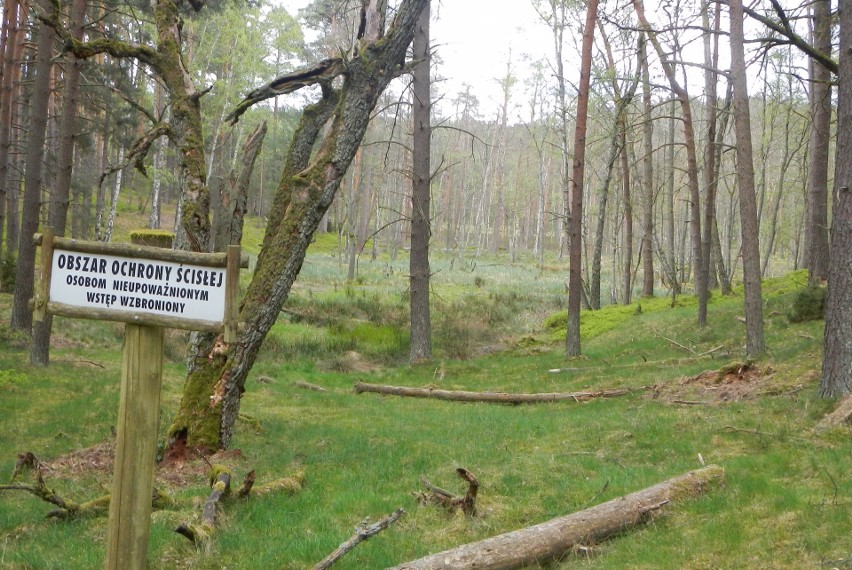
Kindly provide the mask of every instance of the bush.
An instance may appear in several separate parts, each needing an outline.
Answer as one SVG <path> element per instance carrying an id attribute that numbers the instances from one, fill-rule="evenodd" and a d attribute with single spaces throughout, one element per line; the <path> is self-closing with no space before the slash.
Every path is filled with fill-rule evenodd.
<path id="1" fill-rule="evenodd" d="M 798 291 L 793 298 L 793 303 L 791 308 L 787 315 L 790 322 L 795 323 L 823 319 L 825 307 L 826 290 L 818 286 L 809 286 Z"/>
<path id="2" fill-rule="evenodd" d="M 13 254 L 9 253 L 0 262 L 0 292 L 7 293 L 13 293 L 15 286 L 16 260 Z"/>

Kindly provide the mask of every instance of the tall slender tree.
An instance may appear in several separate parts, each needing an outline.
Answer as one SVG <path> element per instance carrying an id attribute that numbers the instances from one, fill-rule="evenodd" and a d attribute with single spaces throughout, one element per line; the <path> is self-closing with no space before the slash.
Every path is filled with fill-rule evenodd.
<path id="1" fill-rule="evenodd" d="M 745 291 L 744 298 L 746 325 L 746 351 L 749 358 L 761 357 L 765 351 L 763 311 L 762 305 L 758 217 L 754 185 L 754 167 L 751 136 L 751 125 L 744 48 L 744 15 L 742 0 L 729 0 L 730 13 L 731 51 L 731 69 L 733 92 L 733 111 L 736 136 L 737 176 L 739 195 L 742 241 L 743 278 Z"/>
<path id="2" fill-rule="evenodd" d="M 828 277 L 828 287 L 825 315 L 824 356 L 820 386 L 820 395 L 828 398 L 842 396 L 852 392 L 852 9 L 840 9 L 840 47 L 838 99 L 838 134 L 835 165 L 835 182 Z"/>
<path id="3" fill-rule="evenodd" d="M 429 34 L 430 4 L 427 0 L 418 20 L 413 42 L 415 63 L 413 74 L 413 148 L 410 276 L 410 361 L 415 362 L 428 360 L 432 357 L 431 340 L 429 243 L 431 238 L 431 160 L 431 126 L 430 39 Z"/>
<path id="4" fill-rule="evenodd" d="M 568 314 L 566 334 L 566 356 L 571 357 L 581 356 L 580 321 L 581 298 L 583 293 L 582 272 L 582 240 L 583 202 L 587 124 L 593 44 L 597 18 L 598 0 L 588 0 L 587 10 L 583 33 L 581 52 L 580 77 L 578 91 L 575 134 L 574 139 L 574 155 L 571 173 L 569 229 L 569 283 Z"/>
<path id="5" fill-rule="evenodd" d="M 805 229 L 805 242 L 804 253 L 805 265 L 809 272 L 809 283 L 814 284 L 826 279 L 828 271 L 829 244 L 828 227 L 828 185 L 829 145 L 831 134 L 831 72 L 821 63 L 812 59 L 809 62 L 812 81 L 810 97 L 811 119 L 811 130 L 810 134 L 807 201 L 807 223 Z M 813 18 L 813 39 L 814 48 L 830 56 L 832 51 L 831 36 L 831 0 L 816 0 L 812 2 Z"/>
<path id="6" fill-rule="evenodd" d="M 32 325 L 32 312 L 29 307 L 29 302 L 33 295 L 36 246 L 32 238 L 39 228 L 40 206 L 43 176 L 45 142 L 49 104 L 51 92 L 51 72 L 55 36 L 53 28 L 41 22 L 38 26 L 38 37 L 35 81 L 31 103 L 26 165 L 24 195 L 21 213 L 21 235 L 19 240 L 11 325 L 13 329 L 23 331 L 29 336 Z M 43 8 L 50 9 L 50 0 L 42 0 Z"/>
<path id="7" fill-rule="evenodd" d="M 684 139 L 687 156 L 686 168 L 689 191 L 689 222 L 696 294 L 698 301 L 698 326 L 706 326 L 708 291 L 704 274 L 700 269 L 703 265 L 700 192 L 694 124 L 690 99 L 687 89 L 678 82 L 674 67 L 667 57 L 655 32 L 651 27 L 646 17 L 642 0 L 632 0 L 640 24 L 654 47 L 672 90 L 680 105 Z"/>

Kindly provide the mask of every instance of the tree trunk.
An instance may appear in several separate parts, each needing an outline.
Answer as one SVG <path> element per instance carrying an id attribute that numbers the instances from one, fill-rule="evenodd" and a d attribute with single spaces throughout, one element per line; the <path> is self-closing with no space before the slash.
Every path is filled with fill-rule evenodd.
<path id="1" fill-rule="evenodd" d="M 838 137 L 836 149 L 835 186 L 830 250 L 831 254 L 828 276 L 828 289 L 825 315 L 824 356 L 820 389 L 821 396 L 828 398 L 838 397 L 852 392 L 852 52 L 852 10 L 844 9 L 840 11 L 840 60 L 838 112 Z"/>
<path id="2" fill-rule="evenodd" d="M 253 103 L 276 94 L 272 87 L 296 89 L 310 83 L 321 83 L 323 94 L 320 101 L 305 108 L 289 149 L 283 174 L 273 202 L 254 276 L 246 291 L 240 310 L 240 322 L 245 323 L 236 342 L 216 351 L 212 339 L 200 345 L 189 371 L 179 409 L 168 431 L 170 443 L 184 440 L 190 448 L 205 447 L 213 449 L 228 446 L 232 438 L 246 379 L 266 335 L 275 322 L 301 267 L 313 234 L 332 201 L 366 131 L 370 114 L 387 85 L 398 73 L 414 34 L 415 24 L 428 0 L 404 0 L 399 6 L 390 29 L 378 42 L 361 41 L 357 54 L 346 60 L 346 79 L 338 90 L 330 83 L 345 70 L 341 60 L 330 60 L 330 68 L 313 67 L 315 73 L 291 74 L 252 92 L 233 114 L 237 117 Z M 378 15 L 367 13 L 367 19 Z"/>
<path id="3" fill-rule="evenodd" d="M 65 79 L 65 92 L 59 136 L 58 174 L 55 185 L 53 199 L 50 203 L 48 226 L 52 226 L 55 236 L 64 237 L 66 232 L 76 131 L 76 120 L 79 97 L 79 83 L 81 71 L 81 62 L 71 54 Z M 30 364 L 46 367 L 49 363 L 49 351 L 52 326 L 52 315 L 48 314 L 41 322 L 35 324 L 33 328 L 33 337 L 31 343 Z M 73 0 L 70 15 L 72 36 L 80 40 L 83 35 L 83 22 L 86 4 L 84 0 Z"/>
<path id="4" fill-rule="evenodd" d="M 643 280 L 642 297 L 653 297 L 655 284 L 653 254 L 654 216 L 654 207 L 655 199 L 653 169 L 653 124 L 652 119 L 653 107 L 650 84 L 650 76 L 647 53 L 647 42 L 643 34 L 640 45 L 640 66 L 642 78 L 643 94 L 643 187 L 642 240 L 640 252 L 643 263 Z"/>
<path id="5" fill-rule="evenodd" d="M 12 118 L 14 83 L 14 79 L 17 75 L 16 56 L 20 26 L 19 19 L 26 16 L 18 14 L 22 9 L 16 0 L 8 0 L 3 3 L 2 36 L 0 40 L 0 247 L 2 245 L 6 219 L 6 206 L 9 165 L 9 154 L 12 130 Z M 10 252 L 7 245 L 7 254 Z"/>
<path id="6" fill-rule="evenodd" d="M 825 279 L 828 273 L 829 242 L 828 229 L 828 179 L 829 145 L 831 134 L 831 74 L 823 65 L 815 61 L 810 62 L 812 76 L 810 101 L 812 118 L 809 157 L 807 207 L 808 216 L 805 231 L 805 247 L 804 251 L 806 267 L 809 272 L 809 283 L 816 284 Z M 814 28 L 813 33 L 814 47 L 824 54 L 830 55 L 832 51 L 831 36 L 831 0 L 816 0 L 812 3 Z"/>
<path id="7" fill-rule="evenodd" d="M 737 178 L 740 194 L 740 211 L 742 238 L 742 251 L 744 291 L 744 304 L 746 323 L 746 351 L 749 358 L 761 357 L 765 351 L 763 311 L 761 289 L 759 230 L 754 184 L 754 170 L 751 135 L 751 126 L 744 50 L 743 9 L 742 0 L 730 0 L 731 20 L 731 60 L 733 95 L 733 112 L 736 134 Z"/>
<path id="8" fill-rule="evenodd" d="M 30 336 L 32 324 L 32 312 L 28 305 L 29 301 L 33 296 L 36 246 L 32 238 L 39 228 L 41 190 L 44 158 L 44 151 L 50 93 L 50 84 L 53 49 L 55 34 L 52 28 L 44 24 L 39 24 L 39 30 L 36 74 L 31 103 L 26 165 L 24 196 L 21 214 L 21 234 L 19 238 L 11 325 L 14 330 L 22 331 Z M 44 0 L 42 8 L 50 9 L 50 2 Z"/>
<path id="9" fill-rule="evenodd" d="M 397 566 L 388 570 L 471 570 L 476 569 L 511 570 L 542 565 L 565 557 L 574 547 L 594 544 L 637 526 L 648 520 L 648 515 L 669 503 L 700 494 L 719 483 L 724 476 L 722 468 L 712 465 L 676 477 L 647 488 L 576 513 L 465 545 Z"/>
<path id="10" fill-rule="evenodd" d="M 622 196 L 624 207 L 624 229 L 622 251 L 623 256 L 622 263 L 622 293 L 623 305 L 631 304 L 632 292 L 633 237 L 633 214 L 631 190 L 631 182 L 626 133 L 626 119 L 622 117 L 623 122 L 620 129 L 621 146 L 622 146 L 620 162 L 622 174 Z"/>
<path id="11" fill-rule="evenodd" d="M 431 237 L 430 203 L 431 165 L 430 157 L 431 145 L 430 39 L 429 32 L 430 9 L 428 1 L 420 14 L 414 37 L 414 59 L 418 62 L 413 71 L 413 120 L 414 124 L 413 141 L 412 215 L 411 230 L 410 279 L 410 362 L 430 361 L 432 355 L 431 339 L 429 242 Z"/>
<path id="12" fill-rule="evenodd" d="M 716 2 L 712 27 L 710 20 L 711 1 L 707 0 L 702 7 L 702 22 L 705 29 L 704 38 L 704 58 L 705 68 L 704 72 L 707 121 L 704 171 L 705 202 L 702 245 L 703 253 L 703 265 L 699 268 L 708 287 L 711 281 L 712 254 L 712 235 L 716 220 L 716 198 L 718 186 L 718 169 L 716 163 L 716 144 L 718 108 L 717 86 L 718 80 L 718 34 L 721 16 L 721 5 Z"/>
<path id="13" fill-rule="evenodd" d="M 585 154 L 592 53 L 597 16 L 598 0 L 589 0 L 587 10 L 582 43 L 580 77 L 578 88 L 578 94 L 574 143 L 574 154 L 570 189 L 569 246 L 569 288 L 568 311 L 566 334 L 566 356 L 575 357 L 581 355 L 580 330 L 580 321 L 581 299 L 583 291 L 582 274 L 582 242 L 583 200 L 585 165 Z"/>
<path id="14" fill-rule="evenodd" d="M 244 219 L 247 209 L 249 183 L 267 131 L 267 125 L 265 120 L 248 136 L 243 144 L 239 170 L 235 167 L 230 172 L 223 184 L 220 197 L 221 207 L 219 222 L 213 229 L 214 241 L 214 251 L 225 252 L 229 245 L 240 245 L 242 238 Z"/>
<path id="15" fill-rule="evenodd" d="M 700 196 L 695 136 L 690 99 L 687 90 L 678 83 L 673 65 L 663 50 L 654 32 L 648 23 L 641 0 L 632 0 L 639 21 L 656 51 L 673 92 L 677 98 L 681 108 L 684 140 L 687 154 L 687 163 L 686 167 L 689 191 L 689 223 L 692 248 L 692 264 L 695 269 L 694 276 L 696 295 L 698 299 L 698 324 L 701 328 L 706 325 L 708 292 L 707 283 L 701 270 L 703 254 L 702 245 Z"/>

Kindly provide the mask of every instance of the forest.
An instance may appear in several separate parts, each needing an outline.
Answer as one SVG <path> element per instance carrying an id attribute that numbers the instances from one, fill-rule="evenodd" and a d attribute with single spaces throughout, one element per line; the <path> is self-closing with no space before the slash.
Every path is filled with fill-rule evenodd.
<path id="1" fill-rule="evenodd" d="M 552 51 L 542 58 L 510 47 L 488 60 L 489 85 L 457 80 L 441 42 L 443 5 L 429 0 L 150 0 L 0 0 L 0 307 L 0 407 L 10 439 L 0 447 L 0 469 L 13 475 L 0 489 L 0 568 L 184 568 L 267 567 L 523 568 L 551 561 L 558 567 L 845 567 L 852 563 L 848 469 L 852 381 L 852 205 L 850 201 L 852 106 L 852 15 L 833 2 L 711 0 L 611 1 L 524 0 L 537 22 L 520 33 L 544 36 Z M 148 328 L 60 310 L 42 297 L 46 236 L 60 244 L 164 243 L 189 255 L 242 250 L 234 323 L 192 332 L 156 327 L 163 358 L 150 402 L 154 500 L 145 493 L 139 544 L 119 550 L 117 484 L 125 420 L 128 345 Z M 684 553 L 676 537 L 706 534 L 708 549 Z M 442 470 L 463 480 L 461 494 L 430 483 Z M 661 543 L 660 554 L 630 541 L 633 534 Z M 51 535 L 69 546 L 53 552 Z M 103 276 L 84 283 L 107 289 Z M 745 529 L 766 528 L 765 539 Z"/>

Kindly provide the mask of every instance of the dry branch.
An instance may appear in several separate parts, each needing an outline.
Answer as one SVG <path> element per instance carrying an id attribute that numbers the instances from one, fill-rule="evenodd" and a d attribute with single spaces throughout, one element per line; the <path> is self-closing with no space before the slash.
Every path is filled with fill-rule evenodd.
<path id="1" fill-rule="evenodd" d="M 345 555 L 359 544 L 386 529 L 404 514 L 404 509 L 400 508 L 391 514 L 373 524 L 368 524 L 369 518 L 363 521 L 355 528 L 355 534 L 339 546 L 331 553 L 313 567 L 313 570 L 325 570 L 329 568 Z"/>
<path id="2" fill-rule="evenodd" d="M 218 509 L 222 499 L 230 494 L 231 471 L 221 466 L 215 466 L 211 472 L 211 492 L 203 507 L 200 523 L 181 523 L 174 531 L 196 544 L 203 544 L 210 538 L 215 529 Z"/>
<path id="3" fill-rule="evenodd" d="M 724 477 L 724 471 L 719 466 L 712 465 L 673 478 L 645 489 L 573 514 L 462 546 L 396 566 L 391 570 L 456 570 L 482 568 L 493 570 L 512 570 L 545 563 L 562 558 L 576 548 L 601 541 L 642 523 L 652 513 L 671 501 L 699 494 Z"/>
<path id="4" fill-rule="evenodd" d="M 573 401 L 578 402 L 596 398 L 616 397 L 631 394 L 631 389 L 619 389 L 565 393 L 519 393 L 454 391 L 430 388 L 415 388 L 381 385 L 359 382 L 353 387 L 356 393 L 367 392 L 405 397 L 424 398 L 429 398 L 448 401 L 517 404 L 554 402 L 559 401 Z"/>
<path id="5" fill-rule="evenodd" d="M 45 517 L 67 520 L 106 515 L 110 506 L 111 495 L 106 495 L 84 502 L 77 502 L 66 498 L 58 494 L 55 490 L 48 488 L 44 480 L 44 466 L 31 451 L 20 454 L 11 478 L 11 483 L 7 485 L 0 485 L 0 491 L 21 491 L 29 493 L 57 507 L 47 513 Z M 156 510 L 170 508 L 175 504 L 174 498 L 167 494 L 162 492 L 155 488 L 152 495 L 152 508 Z M 14 482 L 31 470 L 35 471 L 35 484 Z"/>

